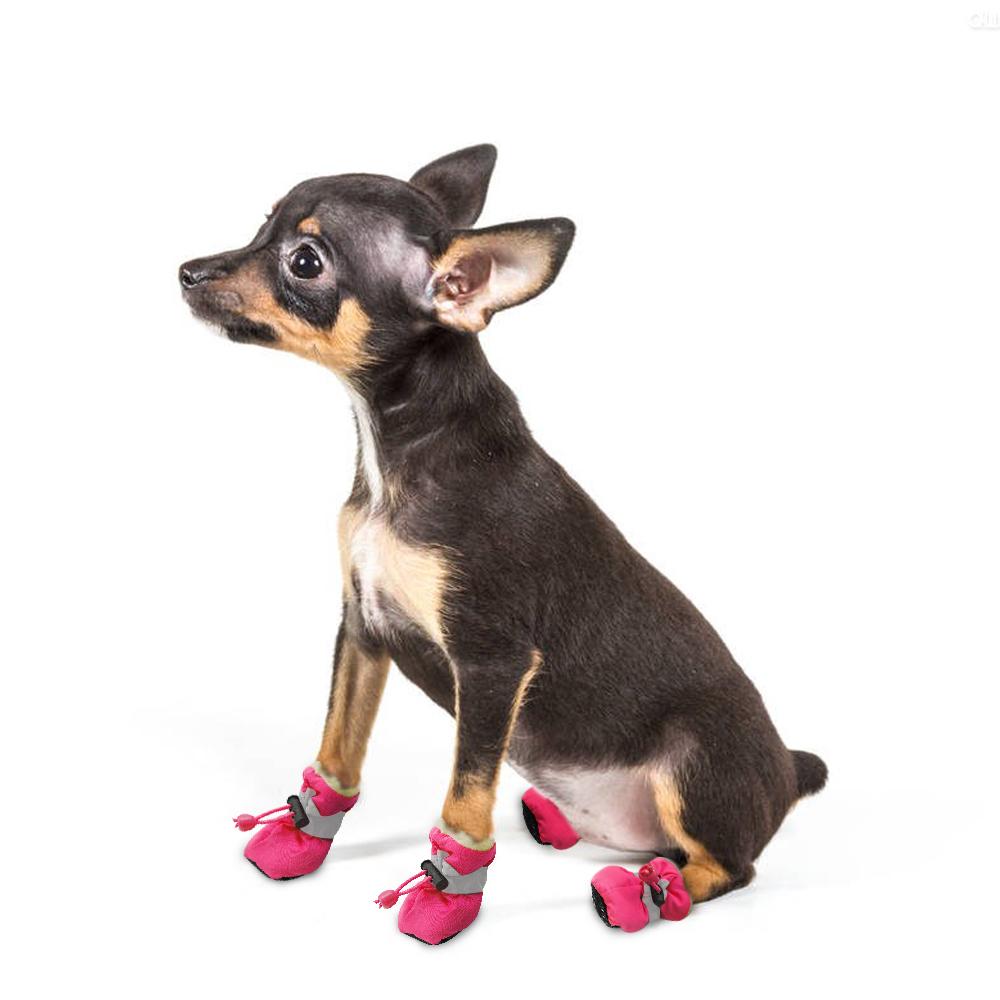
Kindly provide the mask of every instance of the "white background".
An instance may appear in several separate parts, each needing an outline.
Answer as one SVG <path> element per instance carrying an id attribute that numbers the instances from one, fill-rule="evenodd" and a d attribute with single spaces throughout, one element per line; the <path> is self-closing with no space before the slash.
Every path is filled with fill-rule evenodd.
<path id="1" fill-rule="evenodd" d="M 45 4 L 4 14 L 2 473 L 3 715 L 5 986 L 12 996 L 351 996 L 392 989 L 402 995 L 749 995 L 985 994 L 995 987 L 996 828 L 997 509 L 1000 31 L 1000 8 L 962 2 L 552 5 L 548 4 Z M 370 900 L 416 870 L 447 786 L 452 737 L 449 719 L 395 673 L 372 744 L 362 800 L 317 876 L 270 884 L 244 862 L 230 816 L 280 805 L 317 749 L 340 599 L 334 518 L 350 483 L 355 445 L 345 393 L 330 374 L 290 356 L 223 342 L 189 316 L 175 284 L 181 260 L 244 244 L 278 195 L 306 176 L 360 170 L 406 176 L 436 155 L 485 140 L 501 150 L 483 224 L 564 213 L 579 231 L 561 278 L 541 299 L 498 317 L 483 336 L 491 361 L 516 390 L 538 439 L 580 480 L 637 546 L 696 601 L 758 684 L 787 743 L 822 753 L 832 770 L 828 790 L 797 808 L 761 859 L 753 887 L 631 936 L 605 929 L 588 902 L 588 878 L 611 858 L 583 845 L 563 855 L 537 847 L 520 825 L 518 777 L 505 773 L 497 815 L 499 851 L 480 920 L 444 950 L 407 940 Z"/>

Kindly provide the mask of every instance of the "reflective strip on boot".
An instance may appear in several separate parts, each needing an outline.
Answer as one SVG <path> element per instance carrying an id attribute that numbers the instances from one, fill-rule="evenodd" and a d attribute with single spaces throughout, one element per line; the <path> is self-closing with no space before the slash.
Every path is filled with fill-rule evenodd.
<path id="1" fill-rule="evenodd" d="M 316 791 L 310 787 L 299 794 L 308 822 L 304 827 L 299 828 L 301 832 L 320 839 L 332 840 L 339 830 L 345 816 L 345 812 L 338 812 L 328 816 L 321 815 L 313 801 Z"/>
<path id="2" fill-rule="evenodd" d="M 488 866 L 484 866 L 468 874 L 461 874 L 451 865 L 447 862 L 448 852 L 439 849 L 434 856 L 434 862 L 439 871 L 448 879 L 448 885 L 442 891 L 448 894 L 458 894 L 463 895 L 479 893 L 483 892 L 487 879 Z"/>

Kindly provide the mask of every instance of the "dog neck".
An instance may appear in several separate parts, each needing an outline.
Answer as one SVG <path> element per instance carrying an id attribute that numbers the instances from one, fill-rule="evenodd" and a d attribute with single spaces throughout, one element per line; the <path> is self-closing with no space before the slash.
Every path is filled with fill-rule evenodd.
<path id="1" fill-rule="evenodd" d="M 374 509 L 390 506 L 394 496 L 426 492 L 447 484 L 449 480 L 470 475 L 482 462 L 495 463 L 529 446 L 532 439 L 514 394 L 488 363 L 477 337 L 445 330 L 435 330 L 415 344 L 410 355 L 368 372 L 364 380 L 348 386 L 356 423 L 358 442 L 355 488 L 351 499 Z"/>

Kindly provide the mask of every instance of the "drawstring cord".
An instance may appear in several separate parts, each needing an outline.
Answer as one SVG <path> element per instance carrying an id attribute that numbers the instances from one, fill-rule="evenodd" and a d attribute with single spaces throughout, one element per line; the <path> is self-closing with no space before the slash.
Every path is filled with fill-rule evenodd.
<path id="1" fill-rule="evenodd" d="M 246 832 L 252 830 L 258 825 L 262 825 L 270 823 L 279 822 L 285 818 L 284 816 L 278 816 L 271 819 L 264 818 L 276 813 L 283 813 L 288 814 L 292 812 L 291 806 L 287 803 L 286 805 L 275 808 L 256 816 L 244 813 L 233 819 L 235 826 L 242 831 Z"/>
<path id="2" fill-rule="evenodd" d="M 423 870 L 406 880 L 395 890 L 389 889 L 381 892 L 374 902 L 381 908 L 388 909 L 395 905 L 399 897 L 420 889 L 432 883 L 430 878 Z M 423 881 L 406 888 L 409 884 L 419 878 L 423 878 Z"/>
<path id="3" fill-rule="evenodd" d="M 638 875 L 641 880 L 652 887 L 659 888 L 659 884 L 660 876 L 649 862 L 640 867 L 638 871 Z"/>

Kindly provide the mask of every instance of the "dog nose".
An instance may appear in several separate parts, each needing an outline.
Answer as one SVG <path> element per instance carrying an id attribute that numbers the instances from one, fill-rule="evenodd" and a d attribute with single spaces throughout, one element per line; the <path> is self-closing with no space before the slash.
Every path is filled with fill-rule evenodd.
<path id="1" fill-rule="evenodd" d="M 210 280 L 224 276 L 226 271 L 209 259 L 197 259 L 184 263 L 179 270 L 179 281 L 184 289 L 191 289 Z"/>
<path id="2" fill-rule="evenodd" d="M 186 267 L 181 267 L 179 273 L 179 278 L 181 285 L 185 288 L 191 288 L 199 284 L 204 277 L 204 272 L 196 272 Z"/>

